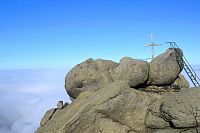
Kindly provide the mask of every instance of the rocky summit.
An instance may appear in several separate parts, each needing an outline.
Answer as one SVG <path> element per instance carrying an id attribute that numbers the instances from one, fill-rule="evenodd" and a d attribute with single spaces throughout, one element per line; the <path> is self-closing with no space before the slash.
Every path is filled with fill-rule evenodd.
<path id="1" fill-rule="evenodd" d="M 35 133 L 181 133 L 196 133 L 200 131 L 200 88 L 189 88 L 189 84 L 183 75 L 180 74 L 183 68 L 183 64 L 178 63 L 174 49 L 168 49 L 166 52 L 156 57 L 149 63 L 145 61 L 133 59 L 129 57 L 122 58 L 119 63 L 107 60 L 99 59 L 89 59 L 77 65 L 69 71 L 65 78 L 65 87 L 66 91 L 73 101 L 70 104 L 59 101 L 57 107 L 47 111 L 41 121 L 40 126 Z"/>

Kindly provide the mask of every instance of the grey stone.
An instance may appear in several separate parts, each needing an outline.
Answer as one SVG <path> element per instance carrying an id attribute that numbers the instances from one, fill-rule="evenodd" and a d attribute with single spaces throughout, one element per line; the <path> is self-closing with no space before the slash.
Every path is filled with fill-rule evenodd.
<path id="1" fill-rule="evenodd" d="M 127 81 L 127 82 L 131 87 L 135 87 L 139 85 L 143 84 L 147 81 L 148 77 L 149 67 L 148 62 L 139 60 L 136 60 L 129 57 L 125 57 L 121 59 L 120 62 L 119 66 L 117 66 L 114 70 L 113 75 L 112 75 L 114 80 L 123 80 Z"/>
<path id="2" fill-rule="evenodd" d="M 166 96 L 162 96 L 158 97 L 158 100 L 151 105 L 150 105 L 148 109 L 149 109 L 149 111 L 146 118 L 145 123 L 148 128 L 153 129 L 164 129 L 170 127 L 170 126 L 169 122 L 165 121 L 162 117 L 160 111 L 160 106 L 164 101 Z"/>
<path id="3" fill-rule="evenodd" d="M 177 133 L 181 132 L 188 133 L 194 133 L 199 129 L 200 119 L 200 105 L 198 104 L 200 101 L 200 88 L 189 88 L 191 89 L 186 89 L 176 93 L 171 94 L 160 99 L 154 103 L 149 107 L 149 111 L 146 118 L 145 122 L 146 126 L 150 129 L 152 133 Z"/>
<path id="4" fill-rule="evenodd" d="M 94 90 L 98 90 L 98 89 L 103 87 L 107 85 L 112 82 L 112 79 L 110 74 L 111 72 L 118 64 L 112 61 L 104 60 L 99 59 L 94 61 L 93 59 L 89 59 L 77 65 L 66 75 L 65 82 L 65 88 L 70 97 L 75 98 L 77 98 L 78 95 L 84 91 L 89 88 Z"/>
<path id="5" fill-rule="evenodd" d="M 182 89 L 186 89 L 190 87 L 189 83 L 186 79 L 182 74 L 179 74 L 177 78 L 172 85 L 172 86 L 176 86 Z"/>
<path id="6" fill-rule="evenodd" d="M 67 101 L 64 105 L 64 107 L 67 107 L 69 104 Z"/>
<path id="7" fill-rule="evenodd" d="M 150 63 L 150 69 L 149 73 L 148 84 L 153 85 L 169 85 L 173 83 L 176 79 L 183 68 L 183 64 L 179 64 L 177 60 L 176 52 L 172 49 L 168 49 L 166 52 L 154 58 Z"/>
<path id="8" fill-rule="evenodd" d="M 40 123 L 41 126 L 44 126 L 52 117 L 56 110 L 56 108 L 51 108 L 53 109 L 48 110 L 45 114 Z"/>
<path id="9" fill-rule="evenodd" d="M 116 133 L 126 133 L 130 132 L 134 133 L 139 132 L 146 132 L 145 124 L 144 123 L 147 111 L 148 106 L 157 99 L 149 97 L 146 93 L 132 89 L 125 81 L 116 81 L 105 87 L 96 91 L 87 90 L 80 94 L 67 108 L 63 108 L 62 110 L 58 110 L 52 119 L 43 127 L 38 129 L 37 133 L 53 132 L 66 133 L 97 133 L 101 132 Z"/>
<path id="10" fill-rule="evenodd" d="M 150 64 L 144 61 L 136 60 L 129 57 L 125 57 L 121 59 L 119 64 L 111 61 L 98 59 L 97 60 L 89 59 L 75 66 L 65 77 L 65 88 L 73 102 L 69 104 L 59 101 L 57 105 L 58 109 L 52 109 L 46 112 L 41 121 L 41 126 L 37 129 L 36 133 L 176 133 L 183 132 L 187 133 L 194 132 L 200 128 L 200 88 L 196 88 L 184 89 L 178 92 L 171 86 L 179 86 L 179 88 L 188 88 L 188 83 L 183 76 L 179 74 L 182 69 L 182 64 L 178 64 L 174 49 L 169 49 L 166 53 L 162 54 L 154 59 Z M 178 49 L 182 55 L 182 50 Z"/>
<path id="11" fill-rule="evenodd" d="M 63 102 L 64 101 L 58 101 L 57 105 L 57 109 L 62 109 L 64 107 Z"/>
<path id="12" fill-rule="evenodd" d="M 161 106 L 161 114 L 163 118 L 167 121 L 171 122 L 172 125 L 177 128 L 191 128 L 195 127 L 200 124 L 200 88 L 198 87 L 199 88 L 194 88 L 183 90 L 166 98 L 166 99 Z"/>
<path id="13" fill-rule="evenodd" d="M 145 123 L 148 128 L 155 129 L 163 129 L 169 127 L 170 127 L 170 126 L 169 122 L 167 122 L 162 118 L 153 114 L 154 113 L 150 112 L 149 113 L 145 121 Z"/>
<path id="14" fill-rule="evenodd" d="M 184 132 L 185 129 L 177 129 L 167 128 L 165 129 L 155 129 L 150 132 L 153 133 L 194 133 L 192 132 Z M 191 130 L 190 129 L 190 131 L 191 131 Z"/>
<path id="15" fill-rule="evenodd" d="M 74 98 L 70 97 L 69 97 L 71 102 L 75 101 L 74 100 Z"/>

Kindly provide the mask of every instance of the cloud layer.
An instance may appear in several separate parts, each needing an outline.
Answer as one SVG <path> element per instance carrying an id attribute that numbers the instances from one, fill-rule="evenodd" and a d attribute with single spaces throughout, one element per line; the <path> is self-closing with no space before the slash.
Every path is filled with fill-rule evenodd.
<path id="1" fill-rule="evenodd" d="M 193 68 L 198 77 L 200 78 L 200 65 L 192 65 Z M 190 87 L 194 87 L 194 86 L 192 82 L 185 71 L 183 69 L 182 73 L 188 81 L 190 85 Z"/>
<path id="2" fill-rule="evenodd" d="M 39 69 L 35 70 L 0 70 L 0 133 L 32 133 L 39 127 L 39 123 L 42 117 L 47 110 L 51 108 L 56 107 L 57 101 L 61 100 L 65 102 L 70 102 L 69 98 L 65 91 L 64 86 L 64 78 L 66 74 L 69 69 Z M 200 77 L 200 66 L 195 66 L 194 69 Z M 192 85 L 187 76 L 184 72 L 183 73 L 190 83 Z"/>
<path id="3" fill-rule="evenodd" d="M 42 117 L 47 110 L 51 108 L 56 107 L 57 101 L 61 100 L 66 102 L 70 101 L 65 91 L 64 86 L 64 77 L 68 70 L 62 69 L 63 70 L 51 69 L 48 70 L 43 69 L 39 70 L 0 70 L 0 108 L 1 106 L 0 113 L 0 133 L 32 133 L 39 127 L 39 123 Z"/>

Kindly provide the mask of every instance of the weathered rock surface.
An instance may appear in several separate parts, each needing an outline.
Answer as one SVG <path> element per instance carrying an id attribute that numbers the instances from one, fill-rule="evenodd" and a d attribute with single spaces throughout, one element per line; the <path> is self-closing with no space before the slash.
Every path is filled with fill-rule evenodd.
<path id="1" fill-rule="evenodd" d="M 182 64 L 179 65 L 175 51 L 172 49 L 168 49 L 166 52 L 154 58 L 150 63 L 150 69 L 149 73 L 148 84 L 155 85 L 167 85 L 171 84 L 175 81 L 179 74 L 182 70 L 183 68 Z"/>
<path id="2" fill-rule="evenodd" d="M 176 92 L 179 92 L 181 89 L 175 86 L 176 87 L 172 86 L 145 86 L 145 88 L 135 88 L 138 90 L 143 91 L 149 93 L 156 93 L 162 95 L 168 94 L 172 94 Z"/>
<path id="3" fill-rule="evenodd" d="M 148 62 L 139 60 L 136 60 L 129 57 L 125 57 L 121 59 L 119 64 L 114 70 L 113 75 L 113 79 L 116 80 L 123 80 L 127 81 L 128 85 L 132 87 L 136 87 L 137 85 L 144 84 L 147 80 L 148 78 L 149 66 Z"/>
<path id="4" fill-rule="evenodd" d="M 65 108 L 61 110 L 56 111 L 53 118 L 44 126 L 40 127 L 37 131 L 37 133 L 42 133 L 46 132 L 51 133 L 55 132 L 64 133 L 97 133 L 101 132 L 110 133 L 118 132 L 122 133 L 135 132 L 146 132 L 145 123 L 144 121 L 145 119 L 148 106 L 154 101 L 156 100 L 156 97 L 151 97 L 147 94 L 143 92 L 135 90 L 129 87 L 129 85 L 124 81 L 120 81 L 118 82 L 114 82 L 106 87 L 99 90 L 95 92 L 91 91 L 86 91 L 80 94 L 80 95 L 73 103 L 69 105 Z"/>
<path id="5" fill-rule="evenodd" d="M 182 132 L 187 133 L 199 131 L 200 117 L 200 108 L 199 104 L 200 100 L 200 88 L 196 88 L 186 89 L 179 92 L 173 93 L 167 93 L 163 95 L 148 93 L 140 91 L 130 88 L 126 81 L 116 81 L 105 87 L 96 91 L 91 90 L 87 90 L 82 93 L 70 104 L 66 107 L 61 110 L 52 110 L 47 112 L 42 121 L 41 127 L 37 131 L 37 133 L 97 133 L 101 132 L 110 133 L 178 133 Z"/>
<path id="6" fill-rule="evenodd" d="M 65 102 L 63 106 L 64 107 L 68 106 L 70 104 L 67 102 Z"/>
<path id="7" fill-rule="evenodd" d="M 170 127 L 170 124 L 161 117 L 160 109 L 160 105 L 163 103 L 164 99 L 163 97 L 159 97 L 159 99 L 150 106 L 149 107 L 148 109 L 149 111 L 146 118 L 145 123 L 148 128 L 155 129 L 164 129 Z"/>
<path id="8" fill-rule="evenodd" d="M 172 85 L 172 86 L 176 86 L 181 89 L 186 89 L 190 87 L 189 83 L 182 74 L 179 74 L 177 78 Z"/>
<path id="9" fill-rule="evenodd" d="M 112 82 L 122 80 L 127 82 L 131 88 L 136 87 L 140 85 L 144 85 L 148 83 L 148 85 L 155 85 L 159 86 L 166 85 L 170 85 L 177 79 L 174 85 L 177 85 L 181 87 L 188 88 L 187 84 L 182 76 L 178 76 L 182 70 L 182 66 L 178 63 L 176 54 L 174 49 L 168 49 L 166 52 L 153 59 L 151 63 L 145 62 L 147 61 L 136 60 L 129 57 L 125 57 L 121 59 L 119 63 L 107 60 L 97 59 L 98 60 L 89 59 L 77 65 L 66 75 L 65 82 L 65 88 L 70 97 L 74 98 L 74 99 L 84 91 L 88 89 L 97 90 L 106 86 Z"/>
<path id="10" fill-rule="evenodd" d="M 119 64 L 112 61 L 97 59 L 98 60 L 89 59 L 75 66 L 67 75 L 65 79 L 65 87 L 70 97 L 75 98 L 81 93 L 87 89 L 90 89 L 97 90 L 100 88 L 104 87 L 114 81 L 119 80 L 123 80 L 127 81 L 130 86 L 133 87 L 144 83 L 148 80 L 149 65 L 147 62 L 139 60 L 135 60 L 129 57 L 124 57 L 126 58 L 122 58 Z"/>
<path id="11" fill-rule="evenodd" d="M 165 120 L 170 121 L 173 126 L 178 128 L 197 127 L 200 123 L 200 101 L 200 88 L 190 88 L 192 89 L 187 89 L 175 94 L 168 97 L 166 99 L 161 106 L 162 116 Z"/>
<path id="12" fill-rule="evenodd" d="M 183 89 L 189 87 L 187 80 L 180 73 L 182 69 L 182 66 L 178 64 L 174 49 L 170 49 L 165 53 L 160 55 L 153 60 L 150 64 L 144 61 L 136 60 L 129 57 L 122 58 L 119 64 L 111 61 L 98 59 L 98 60 L 89 59 L 74 67 L 67 75 L 65 79 L 65 88 L 73 100 L 71 104 L 59 102 L 57 106 L 59 108 L 49 110 L 44 116 L 41 121 L 41 125 L 35 133 L 181 133 L 191 133 L 200 132 L 200 88 Z M 181 53 L 183 52 L 179 49 Z"/>
<path id="13" fill-rule="evenodd" d="M 65 79 L 65 88 L 68 93 L 70 97 L 75 98 L 82 92 L 87 89 L 90 88 L 97 89 L 107 85 L 112 82 L 112 79 L 110 73 L 118 64 L 114 62 L 111 61 L 98 59 L 98 60 L 89 59 L 75 66 L 67 75 Z"/>
<path id="14" fill-rule="evenodd" d="M 167 96 L 156 102 L 149 107 L 149 112 L 147 116 L 146 122 L 146 126 L 151 129 L 153 129 L 152 132 L 161 132 L 167 130 L 165 131 L 178 132 L 182 132 L 182 131 L 186 132 L 190 132 L 194 133 L 198 130 L 199 132 L 200 116 L 200 104 L 199 106 L 200 98 L 200 88 L 189 88 L 191 89 L 186 89 L 174 94 Z"/>
<path id="15" fill-rule="evenodd" d="M 53 109 L 48 110 L 45 114 L 40 123 L 41 126 L 44 126 L 52 117 L 56 110 L 56 108 L 51 108 Z"/>

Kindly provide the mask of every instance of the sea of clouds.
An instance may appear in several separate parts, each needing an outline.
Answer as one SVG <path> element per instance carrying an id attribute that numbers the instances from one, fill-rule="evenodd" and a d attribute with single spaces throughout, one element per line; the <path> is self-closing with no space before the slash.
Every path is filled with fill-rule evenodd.
<path id="1" fill-rule="evenodd" d="M 40 69 L 30 70 L 0 70 L 0 133 L 32 133 L 39 127 L 39 123 L 42 117 L 47 110 L 51 108 L 56 107 L 57 101 L 61 100 L 65 102 L 70 102 L 69 98 L 64 88 L 64 79 L 66 74 L 68 70 L 66 69 Z"/>
<path id="2" fill-rule="evenodd" d="M 47 110 L 51 108 L 56 107 L 57 102 L 61 100 L 65 102 L 70 102 L 69 98 L 64 88 L 64 80 L 65 76 L 69 69 L 40 69 L 30 70 L 0 70 L 0 133 L 33 133 L 39 126 L 40 121 L 42 117 Z M 193 67 L 200 77 L 200 65 Z M 187 79 L 189 77 L 185 76 Z M 182 74 L 186 75 L 185 73 Z"/>
<path id="3" fill-rule="evenodd" d="M 200 65 L 192 65 L 192 68 L 199 78 L 200 78 Z M 185 75 L 184 76 L 188 81 L 190 85 L 190 87 L 194 87 L 193 83 L 192 82 L 185 71 L 183 70 L 181 74 Z"/>

